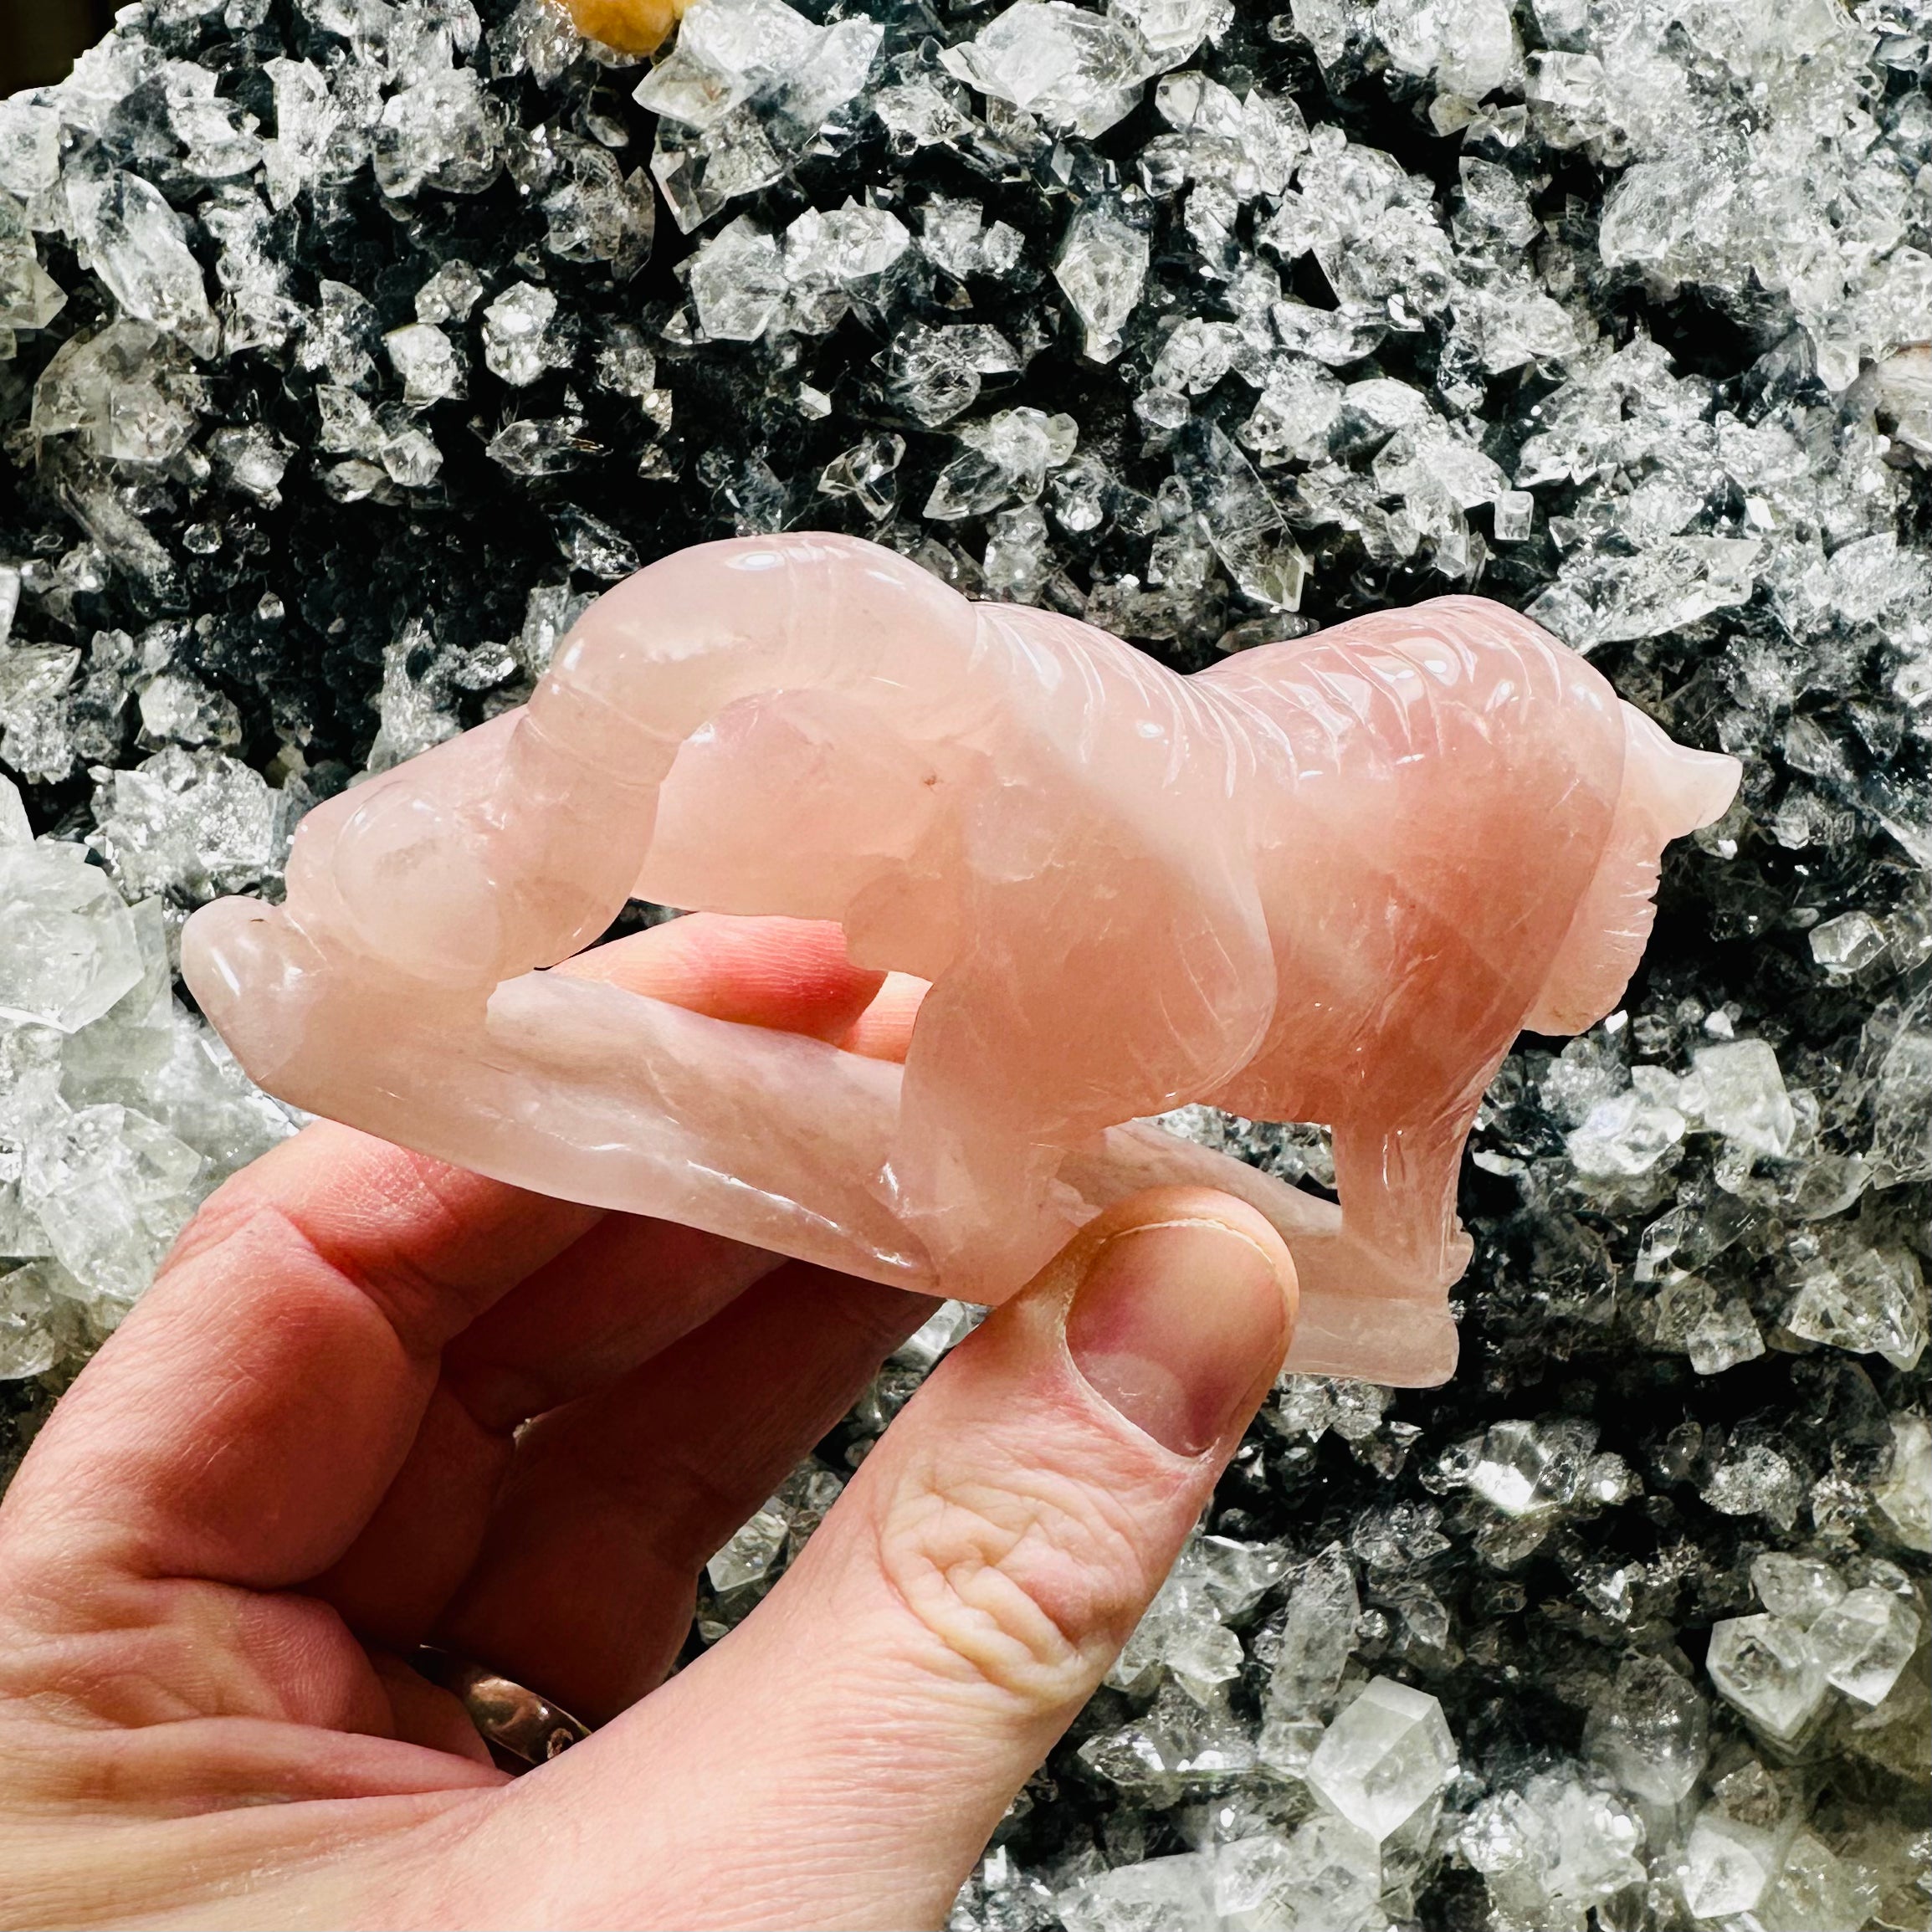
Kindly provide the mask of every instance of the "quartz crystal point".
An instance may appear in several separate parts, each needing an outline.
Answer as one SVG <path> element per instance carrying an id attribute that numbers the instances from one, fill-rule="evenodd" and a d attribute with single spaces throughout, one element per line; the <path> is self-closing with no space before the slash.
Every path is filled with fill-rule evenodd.
<path id="1" fill-rule="evenodd" d="M 1579 657 L 1504 607 L 1459 597 L 1361 619 L 1181 678 L 1107 633 L 1036 607 L 971 602 L 894 553 L 844 537 L 797 536 L 726 541 L 667 556 L 600 600 L 560 646 L 531 702 L 322 805 L 300 828 L 282 907 L 231 899 L 197 913 L 184 936 L 183 969 L 204 1009 L 256 1079 L 284 1100 L 550 1195 L 674 1218 L 872 1279 L 987 1303 L 1011 1295 L 1081 1222 L 1127 1191 L 1161 1181 L 1222 1186 L 1268 1213 L 1296 1255 L 1304 1299 L 1291 1367 L 1412 1386 L 1442 1381 L 1456 1359 L 1447 1296 L 1469 1252 L 1453 1212 L 1461 1150 L 1484 1088 L 1519 1029 L 1572 1033 L 1612 1009 L 1646 942 L 1662 846 L 1723 812 L 1737 783 L 1733 761 L 1678 748 Z M 807 1038 L 730 1024 L 550 969 L 594 940 L 632 895 L 691 909 L 838 920 L 854 962 L 930 981 L 903 1070 Z M 1256 1119 L 1330 1124 L 1340 1206 L 1161 1132 L 1145 1117 L 1198 1101 Z"/>
<path id="2" fill-rule="evenodd" d="M 1438 1699 L 1390 1678 L 1371 1679 L 1329 1727 L 1304 1773 L 1309 1787 L 1321 1802 L 1378 1845 L 1402 1827 L 1454 1776 L 1458 1760 Z"/>

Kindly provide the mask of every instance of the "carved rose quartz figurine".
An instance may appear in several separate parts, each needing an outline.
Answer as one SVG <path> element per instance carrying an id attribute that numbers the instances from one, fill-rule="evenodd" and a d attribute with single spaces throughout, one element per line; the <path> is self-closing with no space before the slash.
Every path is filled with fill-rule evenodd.
<path id="1" fill-rule="evenodd" d="M 1160 1180 L 1217 1185 L 1259 1207 L 1288 1240 L 1303 1284 L 1292 1368 L 1415 1386 L 1443 1380 L 1456 1360 L 1447 1294 L 1468 1255 L 1453 1209 L 1460 1155 L 1482 1094 L 1519 1030 L 1575 1033 L 1612 1010 L 1648 939 L 1662 847 L 1723 813 L 1739 782 L 1735 761 L 1678 747 L 1581 659 L 1519 615 L 1466 597 L 1369 617 L 1181 677 L 1102 631 L 1037 608 L 971 602 L 896 554 L 852 539 L 799 535 L 714 544 L 667 556 L 602 598 L 566 640 L 530 704 L 319 807 L 296 837 L 284 906 L 221 900 L 189 922 L 182 966 L 205 1011 L 259 1083 L 295 1104 L 500 1179 L 592 1204 L 672 1218 L 874 1279 L 994 1303 L 1016 1291 L 1078 1225 L 1120 1195 Z M 838 920 L 853 963 L 930 980 L 903 1069 L 807 1038 L 710 1018 L 552 967 L 595 940 L 632 895 L 691 909 Z M 1166 1133 L 1145 1118 L 1189 1102 L 1332 1126 L 1339 1207 Z"/>

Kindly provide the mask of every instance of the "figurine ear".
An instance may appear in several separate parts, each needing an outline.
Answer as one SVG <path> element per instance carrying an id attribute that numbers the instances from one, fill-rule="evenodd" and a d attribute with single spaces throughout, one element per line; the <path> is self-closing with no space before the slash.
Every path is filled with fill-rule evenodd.
<path id="1" fill-rule="evenodd" d="M 1622 702 L 1625 733 L 1624 762 L 1617 802 L 1602 856 L 1524 1026 L 1530 1032 L 1557 1035 L 1581 1033 L 1613 1010 L 1641 959 L 1652 930 L 1663 849 L 1671 842 L 1718 820 L 1728 808 L 1741 781 L 1741 766 L 1736 759 L 1681 746 L 1636 707 Z"/>

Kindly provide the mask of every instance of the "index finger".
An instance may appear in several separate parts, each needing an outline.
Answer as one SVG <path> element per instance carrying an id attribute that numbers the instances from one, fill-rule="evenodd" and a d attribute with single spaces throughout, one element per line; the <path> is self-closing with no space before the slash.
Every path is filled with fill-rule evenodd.
<path id="1" fill-rule="evenodd" d="M 130 1575 L 203 1577 L 258 1588 L 283 1587 L 317 1572 L 345 1548 L 405 1457 L 437 1375 L 443 1344 L 529 1271 L 564 1250 L 602 1218 L 600 1212 L 489 1181 L 332 1123 L 318 1122 L 223 1184 L 191 1223 L 154 1284 L 63 1399 L 22 1468 L 6 1502 L 5 1530 L 13 1552 L 43 1533 L 59 1540 L 64 1564 L 93 1561 Z"/>
<path id="2" fill-rule="evenodd" d="M 152 1288 L 64 1398 L 20 1471 L 0 1519 L 15 1556 L 41 1539 L 63 1568 L 90 1560 L 129 1575 L 202 1577 L 264 1590 L 314 1576 L 341 1556 L 403 1464 L 439 1371 L 442 1349 L 520 1281 L 563 1253 L 604 1218 L 601 1212 L 491 1181 L 331 1123 L 318 1123 L 223 1185 L 191 1223 Z M 692 920 L 588 955 L 577 970 L 607 972 L 623 953 L 628 984 L 732 1019 L 838 1031 L 850 1026 L 877 992 L 879 977 L 843 965 L 824 930 L 797 922 Z"/>

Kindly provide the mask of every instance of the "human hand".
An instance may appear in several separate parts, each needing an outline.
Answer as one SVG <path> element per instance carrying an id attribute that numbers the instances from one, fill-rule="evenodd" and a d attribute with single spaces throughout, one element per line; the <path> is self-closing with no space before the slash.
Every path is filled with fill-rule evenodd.
<path id="1" fill-rule="evenodd" d="M 1286 1352 L 1294 1270 L 1268 1223 L 1225 1196 L 1166 1188 L 1117 1203 L 945 1361 L 882 1437 L 794 1565 L 749 1619 L 674 1677 L 700 1568 L 835 1421 L 933 1303 L 679 1227 L 535 1197 L 320 1123 L 228 1182 L 187 1230 L 154 1286 L 56 1408 L 0 1509 L 0 1919 L 7 1924 L 895 1926 L 938 1923 L 1012 1797 L 1094 1689 L 1160 1583 Z M 585 956 L 577 969 L 725 1017 L 804 1031 L 889 1058 L 903 1053 L 915 1002 L 906 989 L 847 966 L 835 927 L 694 917 Z M 522 1780 L 498 1771 L 459 1703 L 402 1661 L 427 1640 L 481 1662 L 603 1729 Z"/>

